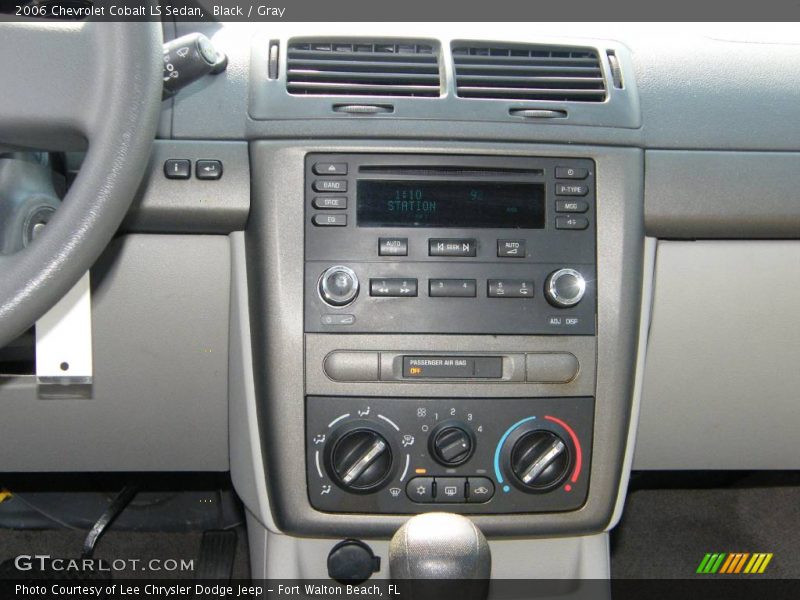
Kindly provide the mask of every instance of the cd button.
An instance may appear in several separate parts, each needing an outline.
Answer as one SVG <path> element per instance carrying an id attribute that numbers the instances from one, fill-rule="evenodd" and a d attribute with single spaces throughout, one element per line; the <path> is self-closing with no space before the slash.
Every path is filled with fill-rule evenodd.
<path id="1" fill-rule="evenodd" d="M 417 279 L 407 278 L 408 279 L 394 278 L 370 278 L 370 295 L 376 297 L 416 297 L 418 294 L 418 283 Z"/>
<path id="2" fill-rule="evenodd" d="M 319 162 L 314 164 L 313 168 L 313 172 L 318 175 L 346 175 L 348 171 L 346 163 Z"/>
<path id="3" fill-rule="evenodd" d="M 472 279 L 429 279 L 429 297 L 476 297 L 476 280 Z"/>
<path id="4" fill-rule="evenodd" d="M 589 206 L 587 202 L 583 200 L 558 200 L 556 203 L 556 212 L 563 213 L 584 213 L 588 211 Z"/>
<path id="5" fill-rule="evenodd" d="M 347 225 L 347 218 L 346 214 L 315 214 L 312 218 L 313 224 L 317 226 L 327 226 L 342 227 Z"/>
<path id="6" fill-rule="evenodd" d="M 588 186 L 584 184 L 576 184 L 556 183 L 555 194 L 561 196 L 586 196 L 588 193 Z"/>
<path id="7" fill-rule="evenodd" d="M 584 230 L 588 228 L 589 223 L 588 219 L 581 217 L 568 217 L 564 216 L 556 218 L 556 229 L 571 230 Z"/>
<path id="8" fill-rule="evenodd" d="M 488 297 L 495 298 L 529 298 L 534 296 L 534 282 L 531 280 L 506 279 L 500 280 L 488 280 Z"/>
<path id="9" fill-rule="evenodd" d="M 379 238 L 379 256 L 407 256 L 408 252 L 408 238 Z"/>
<path id="10" fill-rule="evenodd" d="M 333 196 L 325 197 L 315 197 L 312 202 L 314 208 L 326 210 L 329 209 L 347 209 L 347 196 Z"/>
<path id="11" fill-rule="evenodd" d="M 555 172 L 556 179 L 585 179 L 588 175 L 588 169 L 584 168 L 568 167 L 556 167 Z"/>
<path id="12" fill-rule="evenodd" d="M 429 256 L 436 256 L 463 257 L 476 257 L 476 239 L 429 239 Z"/>
<path id="13" fill-rule="evenodd" d="M 339 179 L 323 179 L 321 180 L 315 180 L 312 185 L 314 191 L 321 192 L 347 192 L 347 180 Z"/>
<path id="14" fill-rule="evenodd" d="M 497 257 L 518 258 L 524 258 L 526 255 L 526 240 L 498 240 Z"/>

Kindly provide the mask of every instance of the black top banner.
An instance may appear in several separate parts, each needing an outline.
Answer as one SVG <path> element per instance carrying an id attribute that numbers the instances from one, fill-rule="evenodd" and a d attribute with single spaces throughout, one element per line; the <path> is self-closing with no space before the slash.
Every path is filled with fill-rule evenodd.
<path id="1" fill-rule="evenodd" d="M 739 0 L 672 0 L 665 2 L 654 0 L 570 0 L 563 2 L 540 0 L 326 0 L 167 0 L 163 1 L 139 0 L 0 0 L 0 20 L 55 19 L 61 20 L 144 21 L 172 20 L 179 21 L 298 22 L 318 21 L 349 22 L 462 22 L 634 21 L 794 21 L 800 19 L 800 3 L 795 0 L 762 0 L 755 2 Z"/>

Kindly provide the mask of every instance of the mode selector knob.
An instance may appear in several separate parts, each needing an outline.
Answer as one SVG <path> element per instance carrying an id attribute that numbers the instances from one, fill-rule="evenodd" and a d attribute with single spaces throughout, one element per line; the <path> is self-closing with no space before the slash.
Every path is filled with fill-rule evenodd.
<path id="1" fill-rule="evenodd" d="M 551 431 L 543 430 L 533 430 L 521 436 L 514 445 L 510 455 L 511 469 L 518 482 L 526 491 L 535 492 L 546 492 L 558 486 L 566 476 L 570 467 L 570 453 L 567 445 L 561 437 Z"/>
<path id="2" fill-rule="evenodd" d="M 545 281 L 544 291 L 547 301 L 552 305 L 559 308 L 564 308 L 574 306 L 578 304 L 584 296 L 586 289 L 586 281 L 580 272 L 570 268 L 562 268 L 550 274 Z"/>
<path id="3" fill-rule="evenodd" d="M 345 432 L 335 440 L 329 456 L 329 463 L 332 477 L 340 487 L 352 492 L 369 492 L 377 489 L 387 481 L 392 469 L 392 454 L 390 446 L 386 439 L 378 432 L 368 428 L 361 428 Z"/>
<path id="4" fill-rule="evenodd" d="M 359 288 L 359 281 L 355 272 L 351 269 L 344 266 L 338 265 L 331 267 L 324 271 L 320 278 L 318 286 L 320 296 L 327 304 L 338 307 L 347 305 L 353 301 L 358 294 Z"/>
<path id="5" fill-rule="evenodd" d="M 442 424 L 433 431 L 430 437 L 430 450 L 434 459 L 444 466 L 451 467 L 465 463 L 472 455 L 474 448 L 473 435 L 462 426 L 447 424 Z"/>

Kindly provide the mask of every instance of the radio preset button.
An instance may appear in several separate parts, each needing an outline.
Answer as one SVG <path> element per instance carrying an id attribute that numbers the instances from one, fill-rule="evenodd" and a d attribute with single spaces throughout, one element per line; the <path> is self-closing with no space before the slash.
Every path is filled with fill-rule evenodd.
<path id="1" fill-rule="evenodd" d="M 347 163 L 318 162 L 313 165 L 313 172 L 318 175 L 346 175 L 348 171 Z"/>
<path id="2" fill-rule="evenodd" d="M 516 258 L 524 258 L 526 255 L 526 240 L 497 240 L 497 257 Z"/>
<path id="3" fill-rule="evenodd" d="M 487 291 L 488 297 L 495 298 L 532 298 L 534 294 L 534 282 L 531 280 L 509 279 L 496 279 L 488 281 Z"/>
<path id="4" fill-rule="evenodd" d="M 587 202 L 583 200 L 558 200 L 556 203 L 556 212 L 563 213 L 584 213 L 588 211 L 589 206 Z"/>
<path id="5" fill-rule="evenodd" d="M 315 197 L 312 202 L 314 208 L 326 210 L 331 209 L 347 209 L 347 196 L 325 196 L 323 197 Z"/>
<path id="6" fill-rule="evenodd" d="M 476 280 L 472 279 L 429 279 L 429 297 L 476 297 L 477 293 L 477 289 Z"/>
<path id="7" fill-rule="evenodd" d="M 569 230 L 584 230 L 588 228 L 589 223 L 588 219 L 581 217 L 572 217 L 560 216 L 556 218 L 556 229 Z"/>
<path id="8" fill-rule="evenodd" d="M 379 256 L 408 256 L 408 238 L 379 238 L 379 250 L 378 252 Z"/>
<path id="9" fill-rule="evenodd" d="M 588 169 L 584 168 L 570 167 L 556 167 L 555 172 L 556 179 L 585 179 L 588 175 Z"/>
<path id="10" fill-rule="evenodd" d="M 321 180 L 315 180 L 312 185 L 313 191 L 322 192 L 347 192 L 347 180 L 341 179 L 323 179 Z"/>
<path id="11" fill-rule="evenodd" d="M 476 239 L 429 239 L 429 256 L 467 257 L 476 257 Z"/>
<path id="12" fill-rule="evenodd" d="M 347 214 L 315 214 L 312 218 L 312 223 L 317 226 L 324 226 L 343 227 L 347 225 Z"/>
<path id="13" fill-rule="evenodd" d="M 584 184 L 576 184 L 556 183 L 555 190 L 556 195 L 563 196 L 584 196 L 588 194 L 588 186 Z"/>
<path id="14" fill-rule="evenodd" d="M 370 278 L 370 295 L 377 297 L 416 297 L 418 294 L 418 281 L 414 278 Z"/>

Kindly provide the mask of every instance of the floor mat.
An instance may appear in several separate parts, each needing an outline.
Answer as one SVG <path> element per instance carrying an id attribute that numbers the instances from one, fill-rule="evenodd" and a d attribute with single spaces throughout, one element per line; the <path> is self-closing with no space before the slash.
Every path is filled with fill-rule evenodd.
<path id="1" fill-rule="evenodd" d="M 695 573 L 706 553 L 726 552 L 773 553 L 773 557 L 762 577 L 800 578 L 800 474 L 792 472 L 737 475 L 727 475 L 731 480 L 723 487 L 692 487 L 721 477 L 716 474 L 648 474 L 644 485 L 634 483 L 627 499 L 622 521 L 611 535 L 611 554 L 612 576 L 619 578 L 682 578 L 700 576 Z M 653 487 L 660 480 L 665 487 Z"/>

